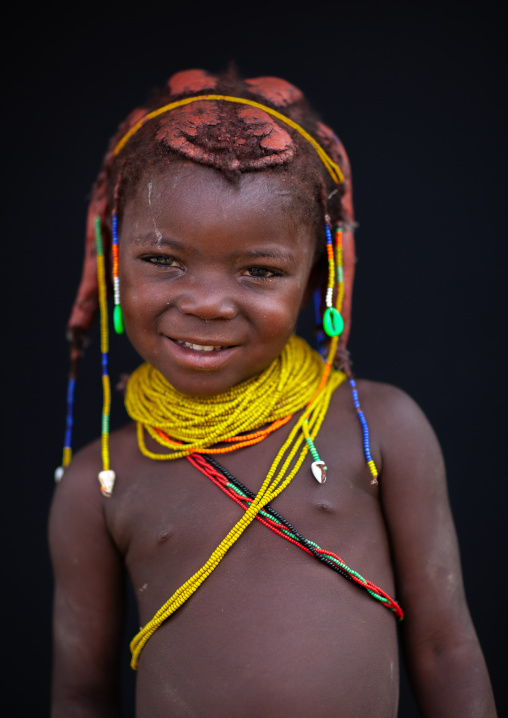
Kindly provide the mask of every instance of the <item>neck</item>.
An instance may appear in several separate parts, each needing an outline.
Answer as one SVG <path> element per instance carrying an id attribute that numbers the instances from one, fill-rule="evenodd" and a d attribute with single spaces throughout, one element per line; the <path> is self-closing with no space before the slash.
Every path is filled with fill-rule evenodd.
<path id="1" fill-rule="evenodd" d="M 130 377 L 126 394 L 126 407 L 129 414 L 138 424 L 138 436 L 143 437 L 144 430 L 169 451 L 168 458 L 177 458 L 221 444 L 227 444 L 228 451 L 262 441 L 267 435 L 287 422 L 298 411 L 310 405 L 330 379 L 334 388 L 345 378 L 340 372 L 332 372 L 317 353 L 302 339 L 292 336 L 280 356 L 261 374 L 218 395 L 202 397 L 190 396 L 177 391 L 160 373 L 148 364 L 143 365 Z M 141 449 L 147 455 L 151 455 L 142 442 Z"/>

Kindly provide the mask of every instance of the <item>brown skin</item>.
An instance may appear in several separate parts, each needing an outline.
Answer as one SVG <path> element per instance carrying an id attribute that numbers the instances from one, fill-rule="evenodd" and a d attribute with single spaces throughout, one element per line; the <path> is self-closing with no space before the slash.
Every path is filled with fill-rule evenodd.
<path id="1" fill-rule="evenodd" d="M 296 718 L 394 717 L 398 709 L 398 666 L 396 624 L 392 614 L 364 592 L 255 521 L 197 592 L 150 639 L 142 652 L 137 679 L 137 717 L 144 718 L 289 716 Z M 312 267 L 314 244 L 311 229 L 291 220 L 291 198 L 281 181 L 267 173 L 247 174 L 235 188 L 213 170 L 186 164 L 146 178 L 124 215 L 121 236 L 122 301 L 128 334 L 137 350 L 182 391 L 204 394 L 221 391 L 260 371 L 276 357 L 292 332 Z M 422 412 L 408 396 L 393 387 L 359 380 L 358 389 L 370 427 L 372 454 L 381 471 L 380 486 L 373 486 L 363 455 L 361 432 L 346 382 L 337 389 L 316 443 L 329 468 L 327 482 L 320 486 L 311 475 L 309 456 L 295 480 L 272 504 L 305 536 L 340 555 L 352 567 L 399 600 L 407 615 L 402 625 L 405 655 L 422 716 L 495 717 L 495 708 L 485 664 L 465 602 L 456 537 L 448 503 L 444 467 L 438 443 Z M 205 562 L 243 511 L 185 460 L 157 462 L 140 455 L 133 424 L 111 436 L 111 457 L 118 479 L 111 499 L 101 497 L 96 476 L 101 467 L 99 441 L 78 453 L 55 492 L 50 521 L 50 542 L 56 582 L 55 594 L 53 718 L 117 716 L 118 655 L 123 623 L 123 572 L 127 570 L 137 597 L 141 624 L 148 622 L 163 603 Z M 259 488 L 292 423 L 257 445 L 222 456 L 220 461 L 254 492 Z M 180 351 L 169 338 L 232 347 L 210 359 L 191 349 Z M 161 449 L 148 439 L 151 450 Z"/>

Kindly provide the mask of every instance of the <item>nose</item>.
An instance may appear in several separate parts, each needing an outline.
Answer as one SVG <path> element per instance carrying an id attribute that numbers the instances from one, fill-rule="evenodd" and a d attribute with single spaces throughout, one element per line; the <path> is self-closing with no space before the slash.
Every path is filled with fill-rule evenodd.
<path id="1" fill-rule="evenodd" d="M 180 312 L 207 320 L 225 319 L 229 320 L 234 318 L 237 313 L 237 306 L 233 296 L 231 287 L 222 279 L 208 276 L 205 278 L 189 277 L 187 285 L 178 298 L 176 303 Z"/>

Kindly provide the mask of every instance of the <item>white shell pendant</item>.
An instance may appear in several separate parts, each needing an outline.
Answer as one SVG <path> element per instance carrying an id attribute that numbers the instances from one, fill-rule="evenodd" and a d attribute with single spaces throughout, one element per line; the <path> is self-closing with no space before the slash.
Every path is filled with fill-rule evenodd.
<path id="1" fill-rule="evenodd" d="M 65 470 L 63 466 L 59 466 L 55 471 L 54 475 L 54 479 L 56 483 L 60 482 L 64 474 Z"/>
<path id="2" fill-rule="evenodd" d="M 314 461 L 311 466 L 311 468 L 314 478 L 321 484 L 325 483 L 327 471 L 327 467 L 323 461 Z"/>
<path id="3" fill-rule="evenodd" d="M 100 485 L 102 494 L 106 497 L 111 497 L 116 477 L 115 471 L 109 470 L 103 470 L 98 474 L 98 478 Z"/>

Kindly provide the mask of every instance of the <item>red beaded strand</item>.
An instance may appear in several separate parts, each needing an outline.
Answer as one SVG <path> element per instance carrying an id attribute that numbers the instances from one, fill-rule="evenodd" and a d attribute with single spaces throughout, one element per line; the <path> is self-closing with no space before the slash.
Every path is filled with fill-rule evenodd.
<path id="1" fill-rule="evenodd" d="M 374 598 L 387 608 L 392 611 L 398 620 L 402 620 L 404 616 L 403 612 L 398 603 L 383 590 L 346 565 L 342 558 L 330 551 L 323 549 L 313 542 L 304 538 L 296 531 L 292 525 L 271 509 L 270 505 L 266 505 L 261 513 L 256 516 L 257 520 L 283 538 L 309 554 L 318 558 L 343 576 L 366 590 Z M 191 454 L 186 457 L 192 465 L 208 478 L 245 511 L 248 510 L 254 494 L 250 492 L 228 472 L 215 461 L 206 457 L 196 454 Z M 233 485 L 233 480 L 238 486 Z M 220 467 L 221 471 L 215 467 Z M 289 535 L 289 531 L 294 535 Z"/>

